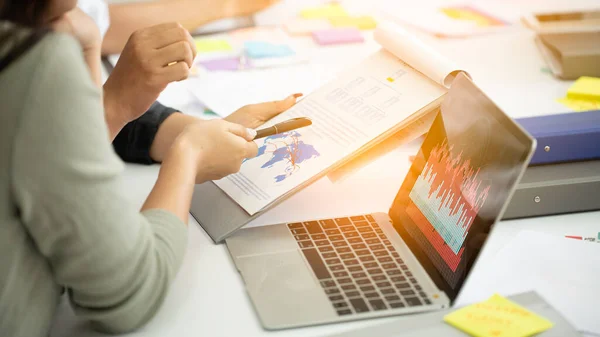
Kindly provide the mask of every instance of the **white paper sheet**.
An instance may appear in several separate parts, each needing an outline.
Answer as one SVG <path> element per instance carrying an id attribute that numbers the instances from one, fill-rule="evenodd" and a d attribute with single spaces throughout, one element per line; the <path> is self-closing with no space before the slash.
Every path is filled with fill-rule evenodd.
<path id="1" fill-rule="evenodd" d="M 465 73 L 469 78 L 471 77 L 466 71 L 459 68 L 432 48 L 412 35 L 399 25 L 389 22 L 384 21 L 377 26 L 374 35 L 375 39 L 381 46 L 412 67 L 426 76 L 449 89 L 449 87 L 456 76 L 461 72 Z"/>
<path id="2" fill-rule="evenodd" d="M 197 77 L 189 79 L 187 87 L 204 105 L 222 117 L 225 117 L 245 105 L 284 99 L 291 94 L 298 93 L 308 94 L 321 85 L 332 79 L 334 74 L 325 68 L 318 65 L 306 64 L 297 64 L 289 66 L 264 69 L 254 69 L 239 71 L 226 71 L 204 72 Z M 225 91 L 228 95 L 222 95 Z"/>
<path id="3" fill-rule="evenodd" d="M 256 140 L 259 147 L 259 153 L 257 157 L 247 160 L 242 166 L 240 172 L 214 182 L 218 186 L 250 214 L 254 214 L 280 197 L 352 154 L 383 134 L 391 134 L 400 123 L 440 98 L 446 93 L 446 89 L 402 62 L 389 52 L 383 50 L 374 54 L 359 65 L 344 72 L 336 79 L 326 84 L 303 99 L 290 109 L 268 123 L 272 124 L 294 117 L 309 117 L 314 123 L 309 127 L 283 134 Z"/>
<path id="4" fill-rule="evenodd" d="M 459 306 L 483 300 L 496 293 L 507 296 L 527 291 L 534 290 L 544 298 L 579 330 L 600 334 L 600 252 L 600 244 L 584 242 L 553 235 L 531 231 L 522 231 L 491 260 L 486 260 L 486 265 L 478 266 L 478 270 L 468 280 L 454 306 Z"/>

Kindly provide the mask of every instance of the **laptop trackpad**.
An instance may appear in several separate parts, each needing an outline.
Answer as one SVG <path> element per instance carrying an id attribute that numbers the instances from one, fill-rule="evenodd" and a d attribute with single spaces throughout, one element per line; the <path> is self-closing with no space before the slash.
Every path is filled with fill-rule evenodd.
<path id="1" fill-rule="evenodd" d="M 255 304 L 262 320 L 267 327 L 283 327 L 297 324 L 301 322 L 312 322 L 337 315 L 315 276 L 299 250 L 243 257 L 238 258 L 238 266 L 245 280 L 247 289 Z"/>

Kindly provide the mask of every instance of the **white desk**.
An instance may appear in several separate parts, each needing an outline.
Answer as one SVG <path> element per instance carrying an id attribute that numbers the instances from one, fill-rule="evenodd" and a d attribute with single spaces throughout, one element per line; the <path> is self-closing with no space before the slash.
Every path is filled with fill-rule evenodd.
<path id="1" fill-rule="evenodd" d="M 393 318 L 381 319 L 274 332 L 264 331 L 244 290 L 244 285 L 223 245 L 216 245 L 190 216 L 188 251 L 181 269 L 162 308 L 146 327 L 130 335 L 149 337 L 176 336 L 180 337 L 215 336 L 322 336 L 382 322 Z M 540 70 L 544 65 L 531 40 L 532 34 L 521 31 L 495 37 L 453 41 L 439 41 L 434 45 L 469 70 L 478 84 L 506 111 L 513 117 L 562 112 L 567 110 L 552 100 L 563 95 L 570 83 L 560 82 Z M 408 156 L 416 152 L 419 144 L 415 142 L 392 152 L 363 168 L 352 176 L 335 184 L 324 178 L 309 187 L 255 221 L 250 225 L 261 225 L 282 221 L 304 220 L 308 217 L 332 217 L 374 211 L 387 211 L 409 167 Z M 479 263 L 486 263 L 493 254 L 521 230 L 528 229 L 561 235 L 570 234 L 590 235 L 600 230 L 600 212 L 585 213 L 502 222 L 498 224 L 481 256 Z M 126 179 L 132 202 L 140 207 L 152 187 L 158 172 L 158 166 L 128 165 Z M 51 336 L 102 336 L 89 329 L 87 323 L 74 317 L 67 303 L 62 302 Z M 201 114 L 204 108 L 192 98 L 188 91 L 182 89 L 185 84 L 177 83 L 170 86 L 161 97 L 162 102 L 192 114 Z M 327 204 L 314 200 L 328 200 Z"/>

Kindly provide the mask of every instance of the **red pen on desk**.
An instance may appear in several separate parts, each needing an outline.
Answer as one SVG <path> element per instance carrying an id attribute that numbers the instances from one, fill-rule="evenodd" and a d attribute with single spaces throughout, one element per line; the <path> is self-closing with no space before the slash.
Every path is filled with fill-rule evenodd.
<path id="1" fill-rule="evenodd" d="M 595 238 L 596 237 L 587 237 L 571 235 L 566 235 L 565 238 L 573 239 L 578 240 L 591 242 L 595 242 L 600 243 L 600 240 Z"/>

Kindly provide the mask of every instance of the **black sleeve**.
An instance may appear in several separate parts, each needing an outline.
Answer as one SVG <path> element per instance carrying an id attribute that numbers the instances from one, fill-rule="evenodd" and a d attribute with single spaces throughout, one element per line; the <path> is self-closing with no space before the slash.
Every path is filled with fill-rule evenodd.
<path id="1" fill-rule="evenodd" d="M 113 146 L 116 152 L 123 161 L 133 163 L 146 164 L 148 165 L 156 163 L 150 156 L 150 149 L 160 125 L 172 114 L 177 112 L 177 110 L 164 106 L 156 101 L 142 116 L 126 125 L 115 138 L 113 142 Z"/>

